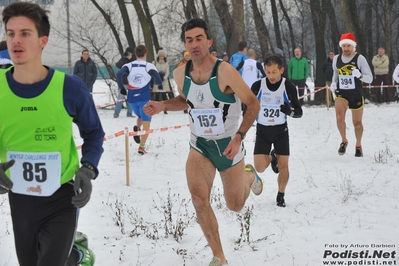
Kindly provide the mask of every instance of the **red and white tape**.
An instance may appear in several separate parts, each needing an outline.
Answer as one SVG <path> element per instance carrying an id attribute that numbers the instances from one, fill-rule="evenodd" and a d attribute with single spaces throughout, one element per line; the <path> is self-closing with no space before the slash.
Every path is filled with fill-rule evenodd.
<path id="1" fill-rule="evenodd" d="M 180 125 L 168 127 L 164 127 L 155 129 L 151 129 L 147 130 L 139 131 L 128 132 L 129 136 L 136 136 L 149 134 L 157 132 L 165 132 L 171 130 L 175 130 L 180 129 L 184 127 L 189 127 L 190 125 L 191 124 L 187 124 L 185 125 Z M 117 137 L 124 136 L 125 134 L 125 130 L 122 130 L 115 133 L 104 137 L 104 141 L 106 141 Z M 82 145 L 75 146 L 78 150 L 82 148 Z"/>

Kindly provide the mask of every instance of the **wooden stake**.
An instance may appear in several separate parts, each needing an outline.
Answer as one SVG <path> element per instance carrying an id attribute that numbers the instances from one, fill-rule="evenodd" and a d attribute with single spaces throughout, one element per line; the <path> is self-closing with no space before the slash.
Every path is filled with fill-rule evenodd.
<path id="1" fill-rule="evenodd" d="M 326 96 L 327 110 L 329 110 L 330 104 L 330 92 L 331 94 L 329 87 L 330 86 L 326 86 Z"/>
<path id="2" fill-rule="evenodd" d="M 130 160 L 129 151 L 129 134 L 128 127 L 125 127 L 125 153 L 126 159 L 125 157 L 126 173 L 126 185 L 129 186 L 130 186 L 130 168 L 129 164 Z"/>

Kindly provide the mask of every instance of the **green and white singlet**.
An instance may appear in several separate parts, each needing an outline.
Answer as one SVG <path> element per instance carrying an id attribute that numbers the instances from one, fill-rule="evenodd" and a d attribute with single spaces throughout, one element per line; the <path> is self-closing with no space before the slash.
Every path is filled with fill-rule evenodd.
<path id="1" fill-rule="evenodd" d="M 234 136 L 237 132 L 239 120 L 241 115 L 241 100 L 234 94 L 224 94 L 220 89 L 218 85 L 217 72 L 221 61 L 217 60 L 213 68 L 211 76 L 208 81 L 202 84 L 195 83 L 192 79 L 190 74 L 191 70 L 192 62 L 191 60 L 186 63 L 185 76 L 183 90 L 190 112 L 190 128 L 193 135 L 211 140 L 216 140 Z"/>

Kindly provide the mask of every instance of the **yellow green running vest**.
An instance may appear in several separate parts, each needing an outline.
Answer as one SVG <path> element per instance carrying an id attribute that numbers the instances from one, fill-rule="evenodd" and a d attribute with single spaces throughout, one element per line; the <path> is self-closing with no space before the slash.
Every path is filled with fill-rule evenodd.
<path id="1" fill-rule="evenodd" d="M 1 102 L 0 109 L 0 159 L 2 163 L 15 158 L 16 164 L 7 171 L 7 175 L 14 183 L 14 187 L 19 187 L 20 191 L 11 190 L 16 193 L 38 196 L 48 196 L 55 192 L 57 183 L 59 186 L 71 180 L 79 167 L 79 159 L 73 137 L 72 118 L 65 109 L 63 95 L 65 74 L 55 70 L 47 87 L 40 95 L 32 98 L 22 98 L 14 94 L 10 87 L 4 74 L 0 73 L 0 98 Z M 53 183 L 48 191 L 42 190 L 47 183 Z M 29 89 L 29 85 L 21 85 Z"/>

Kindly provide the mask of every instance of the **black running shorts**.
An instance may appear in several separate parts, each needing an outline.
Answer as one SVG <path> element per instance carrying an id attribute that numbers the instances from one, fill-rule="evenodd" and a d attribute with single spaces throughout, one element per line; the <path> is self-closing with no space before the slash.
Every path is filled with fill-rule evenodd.
<path id="1" fill-rule="evenodd" d="M 272 144 L 273 144 L 276 154 L 281 155 L 290 155 L 289 142 L 289 133 L 287 123 L 281 125 L 271 126 L 265 126 L 258 123 L 257 125 L 255 145 L 254 151 L 254 155 L 259 154 L 270 154 Z"/>

